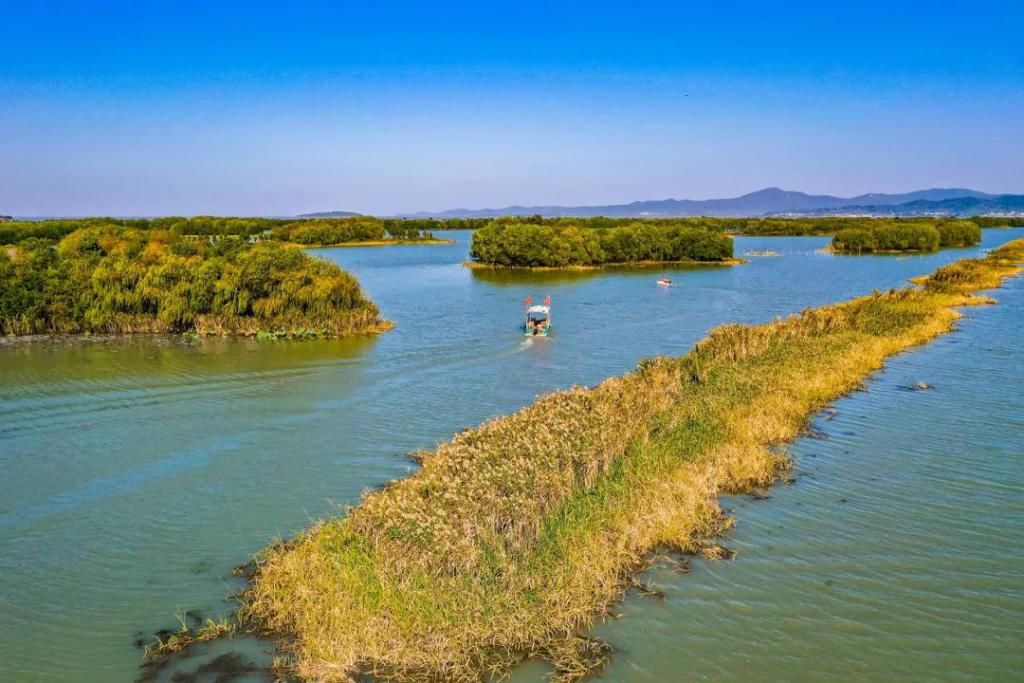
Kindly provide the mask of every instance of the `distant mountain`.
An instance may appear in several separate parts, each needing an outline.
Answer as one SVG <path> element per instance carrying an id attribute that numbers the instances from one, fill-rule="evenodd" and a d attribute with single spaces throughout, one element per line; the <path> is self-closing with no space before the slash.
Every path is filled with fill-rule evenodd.
<path id="1" fill-rule="evenodd" d="M 509 215 L 578 216 L 645 217 L 676 217 L 699 216 L 747 217 L 789 214 L 811 214 L 841 209 L 845 211 L 857 206 L 892 207 L 920 201 L 931 202 L 966 199 L 989 200 L 996 196 L 974 190 L 957 188 L 936 188 L 900 194 L 888 194 L 872 193 L 846 198 L 829 195 L 814 195 L 772 187 L 733 198 L 700 200 L 672 199 L 638 201 L 627 204 L 583 206 L 512 206 L 494 209 L 454 209 L 438 212 L 422 212 L 408 215 L 408 217 L 463 218 L 479 218 Z"/>
<path id="2" fill-rule="evenodd" d="M 358 213 L 345 211 L 329 211 L 325 212 L 320 212 L 301 214 L 296 217 L 301 218 L 340 218 L 353 217 L 363 215 Z"/>
<path id="3" fill-rule="evenodd" d="M 814 195 L 772 187 L 733 198 L 700 200 L 678 199 L 647 200 L 615 205 L 571 206 L 513 206 L 489 209 L 472 209 L 460 208 L 436 212 L 421 212 L 401 215 L 405 217 L 458 218 L 485 218 L 510 215 L 521 216 L 540 214 L 544 216 L 675 217 L 709 216 L 730 217 L 853 215 L 974 215 L 986 213 L 1024 213 L 1024 195 L 995 195 L 964 188 L 935 188 L 899 194 L 870 193 L 846 198 L 830 195 Z M 361 215 L 353 212 L 330 211 L 304 214 L 298 218 L 347 217 Z"/>
<path id="4" fill-rule="evenodd" d="M 851 205 L 828 209 L 819 209 L 772 214 L 774 215 L 820 216 L 824 215 L 929 216 L 971 216 L 987 214 L 1024 214 L 1024 195 L 996 195 L 957 197 L 938 200 L 921 199 L 894 205 L 877 204 Z"/>

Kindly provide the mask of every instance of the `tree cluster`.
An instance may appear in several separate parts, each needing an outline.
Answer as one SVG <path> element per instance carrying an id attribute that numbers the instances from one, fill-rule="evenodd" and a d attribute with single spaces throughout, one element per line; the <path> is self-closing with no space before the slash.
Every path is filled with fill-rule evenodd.
<path id="1" fill-rule="evenodd" d="M 920 222 L 880 220 L 874 219 L 858 227 L 849 227 L 836 232 L 832 241 L 833 251 L 845 253 L 903 252 L 911 251 L 926 252 L 945 248 L 973 246 L 981 241 L 981 229 L 975 222 L 963 220 L 952 220 Z"/>
<path id="2" fill-rule="evenodd" d="M 1022 227 L 1024 227 L 1024 216 L 976 216 L 971 218 L 971 221 L 984 228 Z"/>
<path id="3" fill-rule="evenodd" d="M 721 261 L 733 257 L 732 239 L 718 231 L 637 221 L 616 227 L 594 228 L 562 222 L 541 224 L 500 218 L 474 233 L 470 255 L 479 262 L 492 265 L 522 267 L 594 266 L 598 265 L 639 262 Z"/>
<path id="4" fill-rule="evenodd" d="M 208 240 L 178 235 L 168 229 L 139 229 L 108 225 L 78 229 L 58 242 L 34 238 L 0 249 L 0 334 L 68 333 L 183 332 L 254 334 L 260 331 L 287 331 L 302 328 L 333 335 L 347 334 L 380 323 L 375 305 L 364 297 L 356 279 L 336 265 L 279 244 L 238 239 Z"/>

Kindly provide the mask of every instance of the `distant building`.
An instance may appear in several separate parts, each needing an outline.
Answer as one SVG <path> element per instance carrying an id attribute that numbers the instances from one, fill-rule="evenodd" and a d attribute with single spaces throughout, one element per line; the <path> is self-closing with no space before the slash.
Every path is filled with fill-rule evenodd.
<path id="1" fill-rule="evenodd" d="M 14 220 L 12 216 L 10 216 L 0 215 L 0 222 L 10 222 Z"/>

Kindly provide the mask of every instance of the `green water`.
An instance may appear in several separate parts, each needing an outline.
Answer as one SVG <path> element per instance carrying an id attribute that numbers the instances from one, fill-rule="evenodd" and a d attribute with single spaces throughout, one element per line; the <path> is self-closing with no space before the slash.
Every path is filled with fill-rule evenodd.
<path id="1" fill-rule="evenodd" d="M 911 257 L 839 257 L 818 253 L 824 238 L 740 238 L 736 251 L 771 250 L 782 254 L 737 267 L 675 270 L 671 290 L 656 287 L 657 270 L 562 274 L 479 273 L 463 268 L 469 234 L 455 233 L 458 244 L 317 251 L 353 271 L 397 328 L 376 338 L 298 343 L 154 338 L 0 346 L 0 681 L 128 681 L 138 676 L 137 636 L 175 625 L 175 614 L 188 609 L 212 616 L 231 608 L 223 597 L 239 587 L 230 570 L 263 546 L 357 500 L 363 490 L 415 471 L 404 453 L 436 444 L 458 430 L 529 403 L 540 392 L 627 372 L 644 355 L 683 353 L 712 326 L 729 321 L 756 322 L 895 285 L 978 249 Z M 818 420 L 828 439 L 796 443 L 797 482 L 771 490 L 768 501 L 729 500 L 739 524 L 726 543 L 741 553 L 734 563 L 697 562 L 687 577 L 653 569 L 649 578 L 668 594 L 663 603 L 629 595 L 620 618 L 594 630 L 617 649 L 607 680 L 1008 680 L 1024 669 L 1024 410 L 1021 344 L 1024 326 L 1024 281 L 1017 279 L 999 292 L 1000 306 L 972 310 L 958 332 L 898 358 L 863 392 L 842 400 L 836 418 Z M 518 328 L 525 295 L 553 296 L 553 337 L 525 340 Z M 982 249 L 1024 235 L 1024 230 L 989 230 Z M 542 681 L 544 665 L 529 662 L 514 675 L 517 681 Z M 921 380 L 936 385 L 934 391 L 910 392 L 899 387 Z"/>

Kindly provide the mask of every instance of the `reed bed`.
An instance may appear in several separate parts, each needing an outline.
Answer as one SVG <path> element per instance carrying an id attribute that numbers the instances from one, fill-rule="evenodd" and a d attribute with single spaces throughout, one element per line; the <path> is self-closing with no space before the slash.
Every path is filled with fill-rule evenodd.
<path id="1" fill-rule="evenodd" d="M 953 263 L 913 286 L 814 309 L 761 326 L 725 325 L 714 330 L 685 357 L 646 359 L 634 372 L 587 389 L 578 387 L 544 396 L 527 408 L 461 433 L 432 452 L 420 454 L 421 471 L 367 495 L 343 517 L 323 521 L 290 542 L 275 545 L 258 557 L 251 587 L 243 596 L 242 616 L 252 628 L 278 636 L 290 655 L 294 674 L 311 681 L 350 681 L 362 675 L 401 681 L 474 681 L 505 672 L 524 657 L 537 656 L 553 661 L 560 680 L 577 680 L 608 659 L 607 647 L 579 635 L 623 594 L 652 551 L 659 549 L 722 556 L 714 538 L 731 524 L 718 505 L 718 495 L 769 486 L 788 463 L 781 446 L 799 435 L 815 411 L 858 386 L 890 356 L 953 329 L 958 307 L 992 301 L 972 293 L 996 287 L 1024 261 L 1024 241 L 1019 239 L 981 259 Z"/>

